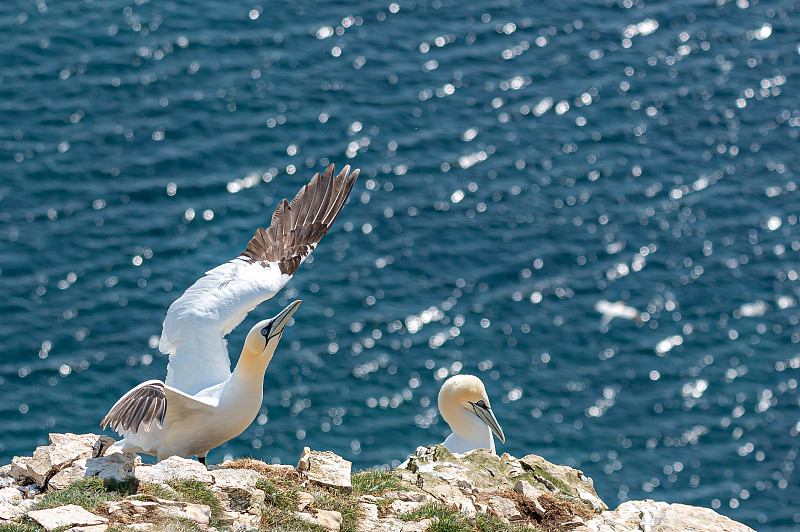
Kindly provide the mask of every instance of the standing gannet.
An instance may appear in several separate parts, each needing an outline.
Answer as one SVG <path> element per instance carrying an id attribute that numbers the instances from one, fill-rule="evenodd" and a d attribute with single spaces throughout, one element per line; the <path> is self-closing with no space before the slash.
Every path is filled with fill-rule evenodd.
<path id="1" fill-rule="evenodd" d="M 284 329 L 301 301 L 294 301 L 273 318 L 257 323 L 247 335 L 237 365 L 231 374 L 225 337 L 260 303 L 272 297 L 283 288 L 333 224 L 348 198 L 359 172 L 347 166 L 334 178 L 334 165 L 330 165 L 321 177 L 318 173 L 297 194 L 290 203 L 283 199 L 274 212 L 268 229 L 259 228 L 241 255 L 209 271 L 184 292 L 170 307 L 164 320 L 159 350 L 169 356 L 166 381 L 150 380 L 139 384 L 120 398 L 100 423 L 103 428 L 110 427 L 124 437 L 114 447 L 121 450 L 155 455 L 160 460 L 175 455 L 183 457 L 197 456 L 202 464 L 210 450 L 241 434 L 255 418 L 262 404 L 263 378 Z"/>
<path id="2" fill-rule="evenodd" d="M 493 412 L 483 383 L 477 376 L 462 374 L 451 377 L 443 384 L 438 396 L 438 407 L 441 415 L 453 431 L 442 444 L 452 452 L 457 453 L 464 453 L 476 449 L 488 449 L 495 454 L 495 445 L 492 432 L 504 443 L 505 439 L 503 432 Z"/>

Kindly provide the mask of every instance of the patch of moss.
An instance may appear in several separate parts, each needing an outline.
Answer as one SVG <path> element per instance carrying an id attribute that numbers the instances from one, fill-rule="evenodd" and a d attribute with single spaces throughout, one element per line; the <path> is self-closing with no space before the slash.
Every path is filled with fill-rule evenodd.
<path id="1" fill-rule="evenodd" d="M 211 513 L 209 523 L 210 526 L 217 527 L 221 526 L 221 520 L 224 515 L 224 508 L 219 500 L 209 487 L 201 482 L 194 480 L 171 480 L 166 483 L 178 493 L 182 502 L 187 502 L 206 505 L 210 507 Z"/>
<path id="2" fill-rule="evenodd" d="M 545 469 L 536 464 L 532 464 L 522 459 L 521 462 L 523 469 L 531 471 L 538 482 L 543 484 L 542 479 L 549 481 L 554 486 L 560 490 L 570 494 L 574 493 L 575 489 L 564 482 L 556 476 L 551 474 Z"/>
<path id="3" fill-rule="evenodd" d="M 448 448 L 443 445 L 435 445 L 433 456 L 435 461 L 440 462 L 458 462 L 458 460 Z"/>
<path id="4" fill-rule="evenodd" d="M 401 484 L 398 476 L 394 472 L 375 469 L 368 469 L 354 473 L 351 477 L 352 489 L 355 494 L 363 494 L 380 495 L 390 490 L 399 488 Z"/>

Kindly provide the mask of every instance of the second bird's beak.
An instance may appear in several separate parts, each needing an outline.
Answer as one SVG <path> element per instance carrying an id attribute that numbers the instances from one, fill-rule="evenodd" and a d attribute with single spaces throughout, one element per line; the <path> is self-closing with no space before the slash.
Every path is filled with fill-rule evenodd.
<path id="1" fill-rule="evenodd" d="M 475 403 L 470 403 L 474 412 L 490 429 L 500 440 L 503 443 L 505 443 L 505 439 L 503 431 L 490 407 L 486 406 L 481 406 Z"/>
<path id="2" fill-rule="evenodd" d="M 290 304 L 271 320 L 264 335 L 266 337 L 267 341 L 276 336 L 281 334 L 301 302 L 301 300 L 296 300 Z"/>

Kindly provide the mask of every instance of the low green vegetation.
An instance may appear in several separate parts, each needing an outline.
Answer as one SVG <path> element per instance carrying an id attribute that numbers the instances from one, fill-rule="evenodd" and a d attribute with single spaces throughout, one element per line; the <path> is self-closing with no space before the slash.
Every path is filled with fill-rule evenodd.
<path id="1" fill-rule="evenodd" d="M 265 493 L 265 503 L 262 509 L 262 516 L 260 524 L 263 530 L 287 532 L 326 532 L 324 528 L 310 524 L 298 518 L 294 515 L 299 499 L 299 475 L 291 471 L 282 473 L 262 467 L 257 460 L 237 460 L 240 469 L 253 469 L 264 476 L 257 482 L 256 487 Z"/>
<path id="2" fill-rule="evenodd" d="M 423 519 L 434 519 L 427 531 L 432 532 L 529 532 L 532 530 L 523 525 L 513 524 L 508 523 L 498 517 L 489 514 L 479 513 L 473 518 L 468 517 L 465 513 L 460 511 L 455 508 L 439 502 L 433 502 L 422 506 L 410 512 L 398 516 L 401 520 L 410 521 L 419 521 Z"/>
<path id="3" fill-rule="evenodd" d="M 342 516 L 341 532 L 356 532 L 361 512 L 355 495 L 333 489 L 322 489 L 312 492 L 316 499 L 314 505 L 316 508 L 340 512 Z"/>
<path id="4" fill-rule="evenodd" d="M 280 479 L 268 478 L 261 478 L 256 482 L 256 487 L 265 492 L 265 504 L 271 507 L 283 510 L 288 510 L 296 508 L 298 500 L 298 487 L 293 483 Z"/>
<path id="5" fill-rule="evenodd" d="M 474 524 L 474 528 L 469 530 L 476 530 L 480 532 L 532 532 L 532 529 L 528 528 L 524 525 L 510 524 L 493 515 L 489 514 L 477 513 Z"/>
<path id="6" fill-rule="evenodd" d="M 121 499 L 128 495 L 136 493 L 138 484 L 134 478 L 125 481 L 105 480 L 95 477 L 89 477 L 77 481 L 61 491 L 46 494 L 39 500 L 33 508 L 34 510 L 56 507 L 71 504 L 76 504 L 88 510 L 93 510 L 108 501 Z"/>
<path id="7" fill-rule="evenodd" d="M 434 521 L 428 529 L 429 532 L 464 532 L 474 530 L 474 526 L 466 515 L 452 507 L 437 502 L 424 505 L 410 512 L 400 515 L 399 518 L 406 521 L 417 521 L 430 518 Z"/>
<path id="8" fill-rule="evenodd" d="M 45 529 L 31 520 L 25 518 L 19 523 L 0 523 L 0 532 L 43 532 Z"/>
<path id="9" fill-rule="evenodd" d="M 354 493 L 361 495 L 363 494 L 380 495 L 388 491 L 400 488 L 400 481 L 395 473 L 378 469 L 367 469 L 353 474 L 351 478 Z"/>
<path id="10" fill-rule="evenodd" d="M 220 522 L 224 515 L 224 509 L 220 501 L 211 489 L 200 481 L 194 480 L 171 480 L 166 483 L 177 492 L 179 501 L 206 505 L 210 507 L 211 511 L 209 525 L 216 527 L 220 526 Z"/>

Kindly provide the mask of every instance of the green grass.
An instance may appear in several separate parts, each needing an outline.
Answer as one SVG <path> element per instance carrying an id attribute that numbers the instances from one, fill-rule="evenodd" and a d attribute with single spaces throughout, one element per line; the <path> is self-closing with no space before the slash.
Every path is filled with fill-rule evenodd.
<path id="1" fill-rule="evenodd" d="M 325 532 L 324 528 L 312 525 L 295 517 L 292 512 L 297 509 L 299 486 L 292 478 L 287 478 L 280 475 L 271 474 L 265 471 L 269 477 L 259 479 L 255 486 L 265 493 L 265 501 L 260 524 L 263 530 L 289 532 Z"/>
<path id="2" fill-rule="evenodd" d="M 43 532 L 45 529 L 33 521 L 25 517 L 20 523 L 0 523 L 0 532 Z"/>
<path id="3" fill-rule="evenodd" d="M 434 520 L 430 527 L 428 528 L 428 532 L 463 532 L 476 530 L 474 526 L 465 514 L 449 506 L 437 502 L 426 504 L 410 512 L 397 516 L 401 519 L 407 521 L 418 521 L 422 519 L 433 518 Z"/>
<path id="4" fill-rule="evenodd" d="M 95 477 L 89 477 L 77 481 L 61 491 L 46 494 L 33 506 L 34 510 L 56 507 L 71 504 L 76 504 L 88 510 L 92 510 L 110 500 L 118 500 L 131 493 L 136 493 L 136 484 L 130 482 L 108 481 Z"/>
<path id="5" fill-rule="evenodd" d="M 281 482 L 281 480 L 261 478 L 256 482 L 256 487 L 265 493 L 265 504 L 272 507 L 284 510 L 294 510 L 298 502 L 298 489 L 296 485 L 290 482 Z"/>
<path id="6" fill-rule="evenodd" d="M 481 513 L 477 513 L 474 519 L 470 519 L 466 514 L 439 502 L 433 502 L 422 506 L 410 512 L 398 516 L 401 520 L 410 521 L 417 521 L 428 518 L 434 519 L 427 532 L 519 532 L 532 530 L 520 525 L 510 524 L 493 515 Z"/>
<path id="7" fill-rule="evenodd" d="M 342 514 L 341 532 L 356 532 L 361 513 L 356 496 L 351 493 L 346 493 L 335 490 L 321 490 L 312 494 L 316 499 L 313 506 L 319 509 L 336 511 Z"/>
<path id="8" fill-rule="evenodd" d="M 311 524 L 296 517 L 288 512 L 279 510 L 271 515 L 262 519 L 261 526 L 259 530 L 271 532 L 328 532 L 328 530 L 320 526 Z"/>
<path id="9" fill-rule="evenodd" d="M 369 469 L 352 474 L 351 479 L 354 493 L 361 495 L 362 494 L 380 495 L 390 490 L 397 489 L 401 486 L 399 478 L 393 472 L 376 469 Z"/>
<path id="10" fill-rule="evenodd" d="M 480 532 L 531 532 L 532 529 L 528 528 L 523 525 L 511 524 L 507 523 L 498 517 L 490 514 L 478 513 L 475 518 L 474 529 Z"/>
<path id="11" fill-rule="evenodd" d="M 390 512 L 390 508 L 391 504 L 399 499 L 395 497 L 384 497 L 373 502 L 377 506 L 379 518 L 388 515 Z"/>
<path id="12" fill-rule="evenodd" d="M 176 480 L 169 480 L 166 484 L 178 492 L 180 501 L 206 505 L 210 507 L 211 511 L 209 525 L 215 527 L 220 527 L 220 521 L 224 515 L 224 509 L 221 503 L 211 489 L 201 482 L 194 480 Z"/>

